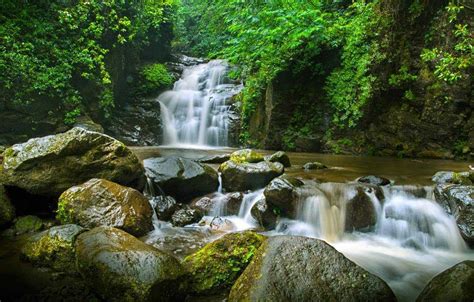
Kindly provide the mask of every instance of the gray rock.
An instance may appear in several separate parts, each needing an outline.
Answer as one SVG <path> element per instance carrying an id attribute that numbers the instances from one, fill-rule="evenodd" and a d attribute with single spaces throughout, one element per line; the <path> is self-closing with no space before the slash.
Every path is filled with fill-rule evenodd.
<path id="1" fill-rule="evenodd" d="M 155 198 L 154 196 L 152 201 L 155 205 L 155 213 L 156 213 L 159 220 L 165 221 L 169 221 L 171 218 L 174 212 L 179 209 L 179 205 L 178 204 L 174 198 L 170 196 L 156 196 Z"/>
<path id="2" fill-rule="evenodd" d="M 267 229 L 274 229 L 277 224 L 279 214 L 275 208 L 271 207 L 267 204 L 264 198 L 255 203 L 251 210 L 251 214 L 254 219 L 262 226 Z"/>
<path id="3" fill-rule="evenodd" d="M 382 186 L 388 185 L 391 183 L 390 180 L 387 179 L 382 177 L 371 175 L 367 176 L 364 176 L 357 179 L 356 181 L 360 183 L 371 184 L 371 185 Z"/>
<path id="4" fill-rule="evenodd" d="M 230 158 L 230 154 L 220 154 L 222 155 L 217 155 L 207 156 L 198 160 L 200 163 L 209 164 L 220 164 L 225 162 L 229 160 Z"/>
<path id="5" fill-rule="evenodd" d="M 266 186 L 264 191 L 265 201 L 268 206 L 270 211 L 275 213 L 279 213 L 279 215 L 290 218 L 295 218 L 299 200 L 299 195 L 297 189 L 305 184 L 303 182 L 293 177 L 287 175 L 283 175 L 274 179 Z"/>
<path id="6" fill-rule="evenodd" d="M 293 236 L 278 236 L 270 238 L 262 244 L 250 264 L 232 287 L 229 297 L 229 302 L 238 301 L 396 301 L 394 294 L 385 282 L 355 264 L 324 241 L 309 238 Z"/>
<path id="7" fill-rule="evenodd" d="M 441 172 L 437 172 L 432 178 L 432 181 L 438 184 L 453 184 L 472 185 L 473 183 L 471 179 L 471 177 L 470 172 L 461 172 L 443 171 L 439 171 Z"/>
<path id="8" fill-rule="evenodd" d="M 144 162 L 147 176 L 156 184 L 161 187 L 166 194 L 174 197 L 180 202 L 186 202 L 196 197 L 217 191 L 218 185 L 218 176 L 216 171 L 210 167 L 188 159 L 177 157 L 169 157 L 167 158 L 156 158 L 146 159 Z"/>
<path id="9" fill-rule="evenodd" d="M 82 183 L 92 178 L 103 178 L 124 185 L 135 187 L 141 189 L 144 183 L 144 169 L 137 157 L 122 143 L 104 134 L 88 131 L 81 128 L 74 128 L 64 133 L 38 138 L 31 139 L 25 143 L 12 146 L 4 152 L 3 169 L 0 176 L 6 185 L 20 188 L 32 194 L 56 197 L 68 188 Z"/>
<path id="10" fill-rule="evenodd" d="M 287 154 L 286 153 L 282 151 L 279 151 L 269 156 L 265 156 L 264 160 L 271 162 L 278 162 L 284 165 L 284 167 L 291 167 L 291 163 L 289 158 Z"/>
<path id="11" fill-rule="evenodd" d="M 319 162 L 309 162 L 305 164 L 304 163 L 303 169 L 308 170 L 317 170 L 325 169 L 329 168 L 325 165 Z"/>
<path id="12" fill-rule="evenodd" d="M 435 302 L 454 301 L 474 301 L 474 290 L 473 286 L 474 282 L 474 261 L 464 261 L 439 274 L 433 278 L 418 297 L 416 301 L 431 301 Z"/>
<path id="13" fill-rule="evenodd" d="M 79 235 L 76 241 L 76 247 L 77 267 L 86 282 L 106 301 L 174 301 L 180 297 L 180 278 L 183 274 L 183 270 L 178 260 L 141 241 L 121 230 L 109 227 L 99 227 Z"/>
<path id="14" fill-rule="evenodd" d="M 184 207 L 176 211 L 172 216 L 171 220 L 173 225 L 175 226 L 182 227 L 190 224 L 199 222 L 203 216 L 202 212 L 196 209 L 190 208 L 191 207 L 185 205 Z"/>

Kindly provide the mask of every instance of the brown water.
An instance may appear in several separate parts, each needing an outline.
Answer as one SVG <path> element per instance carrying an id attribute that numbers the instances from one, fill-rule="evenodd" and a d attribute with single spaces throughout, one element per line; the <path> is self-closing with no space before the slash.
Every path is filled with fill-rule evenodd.
<path id="1" fill-rule="evenodd" d="M 315 179 L 322 182 L 345 182 L 354 180 L 360 176 L 369 175 L 376 175 L 388 178 L 396 184 L 405 185 L 432 185 L 431 178 L 437 171 L 453 171 L 457 172 L 469 170 L 468 166 L 474 163 L 465 161 L 421 159 L 403 159 L 387 157 L 338 155 L 328 154 L 287 152 L 293 166 L 286 169 L 286 173 L 292 175 L 308 179 Z M 193 159 L 197 159 L 213 155 L 230 153 L 236 150 L 232 148 L 216 149 L 184 149 L 160 147 L 131 147 L 140 159 L 144 159 L 154 157 L 176 155 Z M 312 170 L 306 171 L 302 167 L 306 162 L 318 161 L 331 168 L 322 170 Z M 270 154 L 274 151 L 260 150 L 263 154 Z"/>

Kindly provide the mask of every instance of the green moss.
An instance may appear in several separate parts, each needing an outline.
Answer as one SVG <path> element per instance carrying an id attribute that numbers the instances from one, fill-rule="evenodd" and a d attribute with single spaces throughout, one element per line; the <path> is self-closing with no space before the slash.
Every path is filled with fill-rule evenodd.
<path id="1" fill-rule="evenodd" d="M 173 83 L 173 78 L 167 70 L 165 65 L 156 63 L 157 64 L 151 64 L 144 66 L 140 72 L 140 82 L 138 85 L 136 93 L 139 96 L 149 96 L 157 93 L 161 90 L 165 88 L 170 87 Z"/>
<path id="2" fill-rule="evenodd" d="M 56 219 L 62 223 L 63 224 L 75 223 L 74 222 L 73 208 L 70 205 L 70 201 L 74 198 L 74 194 L 69 191 L 66 191 L 60 196 L 56 213 Z"/>
<path id="3" fill-rule="evenodd" d="M 6 194 L 5 189 L 4 187 L 0 185 L 0 226 L 9 223 L 14 220 L 15 214 L 15 209 L 13 205 L 11 204 L 10 200 Z"/>
<path id="4" fill-rule="evenodd" d="M 19 217 L 15 223 L 14 228 L 16 234 L 21 234 L 40 231 L 43 227 L 43 222 L 39 217 L 31 215 L 27 215 L 29 216 L 25 216 Z"/>
<path id="5" fill-rule="evenodd" d="M 229 159 L 237 163 L 255 163 L 260 162 L 264 160 L 264 158 L 263 154 L 259 153 L 254 150 L 250 149 L 242 149 L 244 150 L 239 150 L 232 153 Z"/>
<path id="6" fill-rule="evenodd" d="M 265 237 L 254 232 L 248 231 L 246 232 L 229 234 L 209 244 L 194 254 L 187 257 L 184 261 L 184 263 L 188 270 L 190 287 L 193 292 L 200 294 L 211 294 L 223 289 L 230 288 L 252 259 L 256 251 L 264 241 Z"/>
<path id="7" fill-rule="evenodd" d="M 72 243 L 59 239 L 61 238 L 55 237 L 44 236 L 35 242 L 28 243 L 23 250 L 23 254 L 26 259 L 36 265 L 44 267 L 51 267 L 56 270 L 61 271 L 66 271 L 70 272 L 75 270 L 75 258 L 74 249 Z"/>

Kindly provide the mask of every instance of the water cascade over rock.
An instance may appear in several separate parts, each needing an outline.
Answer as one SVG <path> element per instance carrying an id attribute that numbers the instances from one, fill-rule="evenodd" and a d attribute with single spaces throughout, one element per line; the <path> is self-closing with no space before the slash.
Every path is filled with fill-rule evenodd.
<path id="1" fill-rule="evenodd" d="M 189 145 L 212 146 L 228 146 L 229 142 L 228 134 L 230 121 L 232 117 L 230 98 L 241 91 L 242 85 L 233 84 L 228 75 L 230 68 L 226 62 L 221 60 L 213 60 L 208 63 L 192 66 L 185 69 L 181 78 L 175 84 L 173 90 L 162 93 L 157 99 L 160 103 L 163 128 L 163 145 Z"/>

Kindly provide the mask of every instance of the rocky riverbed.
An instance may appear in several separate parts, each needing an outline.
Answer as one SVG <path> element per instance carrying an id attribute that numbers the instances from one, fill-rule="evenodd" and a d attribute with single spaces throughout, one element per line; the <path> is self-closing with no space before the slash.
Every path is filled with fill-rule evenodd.
<path id="1" fill-rule="evenodd" d="M 176 150 L 168 148 L 129 148 L 111 136 L 74 127 L 66 133 L 34 139 L 5 149 L 1 156 L 0 175 L 0 301 L 295 301 L 327 300 L 344 301 L 471 301 L 474 297 L 474 292 L 470 286 L 474 277 L 474 217 L 474 175 L 466 162 L 402 160 L 272 152 L 246 149 L 201 150 Z"/>

